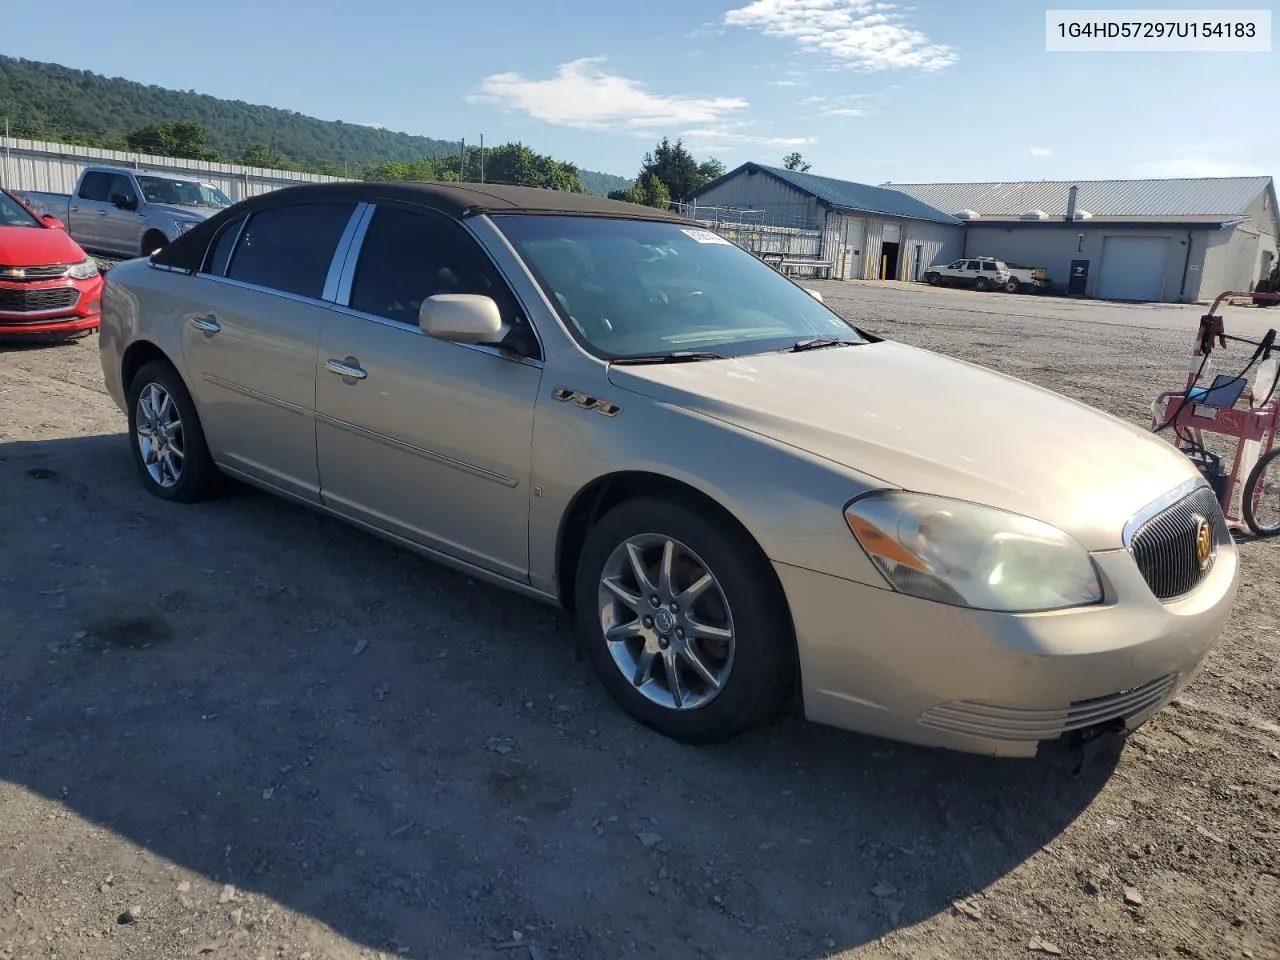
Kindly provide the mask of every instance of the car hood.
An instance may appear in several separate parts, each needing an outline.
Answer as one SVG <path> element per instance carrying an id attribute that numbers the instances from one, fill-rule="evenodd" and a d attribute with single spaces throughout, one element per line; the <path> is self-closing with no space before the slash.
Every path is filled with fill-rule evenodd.
<path id="1" fill-rule="evenodd" d="M 225 208 L 212 205 L 184 205 L 148 203 L 148 212 L 152 214 L 170 215 L 177 219 L 204 221 Z"/>
<path id="2" fill-rule="evenodd" d="M 86 258 L 86 254 L 64 230 L 40 227 L 24 227 L 0 226 L 0 266 L 28 267 L 81 262 Z"/>
<path id="3" fill-rule="evenodd" d="M 710 417 L 820 456 L 887 485 L 990 505 L 1055 524 L 1091 550 L 1121 548 L 1123 527 L 1136 512 L 1198 474 L 1187 458 L 1165 441 L 1087 405 L 994 371 L 913 347 L 886 341 L 867 345 L 677 364 L 611 367 L 609 377 L 614 386 Z"/>

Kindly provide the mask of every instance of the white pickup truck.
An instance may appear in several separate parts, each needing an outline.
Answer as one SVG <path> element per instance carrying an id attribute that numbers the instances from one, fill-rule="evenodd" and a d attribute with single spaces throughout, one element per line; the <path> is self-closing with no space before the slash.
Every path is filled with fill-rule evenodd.
<path id="1" fill-rule="evenodd" d="M 221 190 L 209 183 L 165 173 L 141 171 L 123 167 L 90 166 L 82 170 L 72 195 L 31 191 L 17 191 L 40 213 L 55 217 L 66 226 L 71 237 L 87 250 L 100 255 L 127 259 L 151 254 L 232 202 Z"/>
<path id="2" fill-rule="evenodd" d="M 932 286 L 967 286 L 979 291 L 1000 289 L 1012 293 L 1030 290 L 1038 291 L 1047 288 L 1049 284 L 1043 268 L 1017 266 L 989 257 L 972 257 L 958 260 L 948 264 L 931 266 L 922 278 Z"/>

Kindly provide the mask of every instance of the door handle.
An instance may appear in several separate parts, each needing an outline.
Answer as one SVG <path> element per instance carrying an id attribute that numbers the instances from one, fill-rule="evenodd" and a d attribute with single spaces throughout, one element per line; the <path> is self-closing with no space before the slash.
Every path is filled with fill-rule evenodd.
<path id="1" fill-rule="evenodd" d="M 217 334 L 221 329 L 221 325 L 213 315 L 192 317 L 189 322 L 195 328 L 202 331 Z"/>
<path id="2" fill-rule="evenodd" d="M 366 371 L 354 363 L 350 363 L 334 359 L 329 359 L 325 364 L 326 369 L 335 374 L 348 378 L 359 380 L 365 379 L 367 375 Z M 353 362 L 356 358 L 347 358 Z"/>
<path id="3" fill-rule="evenodd" d="M 108 212 L 108 211 L 104 210 L 100 210 L 99 213 L 100 216 L 107 216 Z"/>

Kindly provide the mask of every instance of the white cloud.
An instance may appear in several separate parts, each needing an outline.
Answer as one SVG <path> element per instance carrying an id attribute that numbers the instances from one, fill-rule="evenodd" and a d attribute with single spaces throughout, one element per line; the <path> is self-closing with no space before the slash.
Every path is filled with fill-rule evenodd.
<path id="1" fill-rule="evenodd" d="M 355 125 L 357 125 L 377 129 L 385 129 L 385 125 L 377 122 L 356 122 Z"/>
<path id="2" fill-rule="evenodd" d="M 1034 156 L 1043 157 L 1052 155 L 1053 151 L 1051 149 L 1037 146 L 1032 146 L 1028 148 L 1029 153 Z"/>
<path id="3" fill-rule="evenodd" d="M 476 91 L 465 98 L 469 103 L 488 103 L 523 112 L 548 123 L 596 131 L 630 131 L 639 133 L 688 125 L 713 126 L 749 105 L 746 100 L 735 97 L 700 97 L 684 95 L 662 95 L 649 92 L 641 82 L 605 72 L 600 66 L 606 58 L 590 56 L 561 64 L 553 78 L 540 80 L 529 79 L 517 73 L 494 74 L 484 78 Z"/>
<path id="4" fill-rule="evenodd" d="M 829 117 L 859 117 L 868 115 L 868 111 L 861 108 L 853 107 L 833 107 L 820 110 L 818 116 Z"/>
<path id="5" fill-rule="evenodd" d="M 818 139 L 810 137 L 782 137 L 740 132 L 741 124 L 736 127 L 724 126 L 709 127 L 687 130 L 681 134 L 687 148 L 696 152 L 731 153 L 742 147 L 782 147 L 791 148 L 815 144 Z"/>
<path id="6" fill-rule="evenodd" d="M 770 85 L 781 88 L 786 87 L 794 87 L 802 85 L 802 81 L 792 80 L 775 80 L 773 81 L 769 81 Z"/>
<path id="7" fill-rule="evenodd" d="M 754 0 L 744 6 L 725 12 L 723 22 L 727 25 L 755 30 L 767 36 L 792 39 L 805 51 L 823 54 L 849 68 L 866 72 L 895 69 L 940 70 L 956 62 L 957 53 L 954 48 L 933 42 L 921 32 L 905 25 L 896 5 L 875 0 Z"/>

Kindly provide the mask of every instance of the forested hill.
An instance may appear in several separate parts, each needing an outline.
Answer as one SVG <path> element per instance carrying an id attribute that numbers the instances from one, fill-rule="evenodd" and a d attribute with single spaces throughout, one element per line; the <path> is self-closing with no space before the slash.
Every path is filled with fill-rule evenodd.
<path id="1" fill-rule="evenodd" d="M 207 133 L 206 146 L 230 162 L 264 150 L 302 169 L 358 177 L 367 169 L 391 161 L 412 162 L 421 158 L 458 154 L 461 144 L 338 121 L 325 121 L 287 110 L 216 98 L 193 91 L 172 90 L 62 66 L 0 55 L 0 134 L 7 117 L 12 136 L 74 143 L 114 149 L 127 149 L 126 134 L 149 125 L 187 121 L 200 125 Z M 627 178 L 580 169 L 580 181 L 590 192 L 603 194 L 629 186 Z"/>

